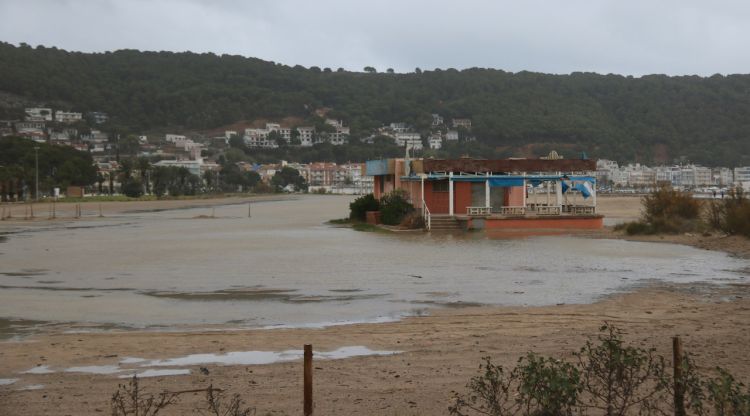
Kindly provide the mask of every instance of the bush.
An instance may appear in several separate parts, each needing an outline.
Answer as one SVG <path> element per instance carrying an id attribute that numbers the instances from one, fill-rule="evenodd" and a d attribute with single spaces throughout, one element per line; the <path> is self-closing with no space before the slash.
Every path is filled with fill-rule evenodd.
<path id="1" fill-rule="evenodd" d="M 714 228 L 725 232 L 729 234 L 736 234 L 750 237 L 750 201 L 744 194 L 740 188 L 731 194 L 729 198 L 712 202 L 709 207 L 708 220 L 710 225 Z"/>
<path id="2" fill-rule="evenodd" d="M 132 179 L 128 179 L 122 182 L 121 188 L 121 192 L 128 197 L 137 198 L 143 195 L 143 187 L 142 183 L 138 180 Z"/>
<path id="3" fill-rule="evenodd" d="M 691 194 L 674 190 L 670 187 L 664 186 L 644 197 L 642 201 L 644 209 L 641 221 L 628 223 L 616 229 L 624 229 L 629 234 L 677 233 L 681 232 L 698 231 L 704 227 L 700 220 L 701 208 L 701 202 L 693 198 Z"/>
<path id="4" fill-rule="evenodd" d="M 355 220 L 364 221 L 366 220 L 366 211 L 378 211 L 380 208 L 380 202 L 376 199 L 372 193 L 365 195 L 360 197 L 356 199 L 349 205 L 350 209 L 350 218 Z"/>
<path id="5" fill-rule="evenodd" d="M 655 234 L 655 231 L 651 225 L 641 221 L 635 221 L 633 222 L 628 222 L 619 224 L 614 227 L 614 231 L 625 231 L 629 235 Z"/>
<path id="6" fill-rule="evenodd" d="M 387 225 L 399 225 L 408 214 L 414 211 L 414 207 L 407 201 L 407 193 L 402 190 L 393 190 L 395 191 L 385 194 L 380 201 L 381 221 Z"/>

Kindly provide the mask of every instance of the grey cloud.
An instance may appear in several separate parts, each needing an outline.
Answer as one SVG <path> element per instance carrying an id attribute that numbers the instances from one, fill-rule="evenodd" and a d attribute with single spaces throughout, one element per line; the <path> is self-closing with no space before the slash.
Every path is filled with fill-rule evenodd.
<path id="1" fill-rule="evenodd" d="M 516 71 L 525 70 L 558 73 L 586 71 L 640 75 L 651 73 L 683 74 L 746 73 L 750 67 L 750 3 L 742 1 L 644 0 L 617 1 L 611 0 L 540 0 L 512 1 L 472 0 L 452 1 L 402 0 L 361 1 L 347 0 L 258 0 L 252 1 L 167 0 L 0 0 L 0 15 L 5 17 L 0 29 L 0 40 L 15 43 L 43 44 L 71 50 L 100 51 L 126 48 L 239 54 L 288 64 L 361 70 L 366 65 L 409 72 L 413 69 L 487 67 Z"/>

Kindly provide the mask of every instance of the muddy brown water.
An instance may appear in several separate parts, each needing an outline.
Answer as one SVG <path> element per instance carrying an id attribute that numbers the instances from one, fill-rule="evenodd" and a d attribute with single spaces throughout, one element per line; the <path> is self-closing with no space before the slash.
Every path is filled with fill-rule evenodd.
<path id="1" fill-rule="evenodd" d="M 321 326 L 341 323 L 391 321 L 407 315 L 429 314 L 430 308 L 482 304 L 511 305 L 541 305 L 590 302 L 602 296 L 652 282 L 715 282 L 719 284 L 746 280 L 749 262 L 718 253 L 677 245 L 555 236 L 514 239 L 493 239 L 480 232 L 461 235 L 420 233 L 367 233 L 325 224 L 328 219 L 346 217 L 351 197 L 310 195 L 294 200 L 253 203 L 251 219 L 246 205 L 135 213 L 88 221 L 0 228 L 7 240 L 0 247 L 0 318 L 30 322 L 72 322 L 111 326 L 171 328 L 220 324 L 245 327 Z"/>

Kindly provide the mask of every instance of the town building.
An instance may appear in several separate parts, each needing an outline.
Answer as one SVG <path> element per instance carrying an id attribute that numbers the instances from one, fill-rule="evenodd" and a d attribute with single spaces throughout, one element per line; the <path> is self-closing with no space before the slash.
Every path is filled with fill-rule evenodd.
<path id="1" fill-rule="evenodd" d="M 429 148 L 433 150 L 438 150 L 442 148 L 442 139 L 439 137 L 431 136 L 429 139 Z"/>
<path id="2" fill-rule="evenodd" d="M 51 108 L 26 108 L 25 110 L 26 118 L 25 116 L 26 121 L 53 121 L 53 112 Z"/>
<path id="3" fill-rule="evenodd" d="M 411 149 L 415 149 L 419 150 L 423 148 L 423 145 L 421 137 L 419 133 L 411 132 L 402 132 L 395 134 L 394 140 L 397 145 L 404 147 L 408 145 Z"/>
<path id="4" fill-rule="evenodd" d="M 93 122 L 97 124 L 101 124 L 106 123 L 109 119 L 109 117 L 107 113 L 96 111 L 98 112 L 89 112 L 88 115 Z"/>
<path id="5" fill-rule="evenodd" d="M 457 119 L 453 119 L 452 121 L 452 125 L 455 129 L 460 127 L 469 130 L 471 129 L 471 120 L 469 119 L 463 118 L 459 118 Z"/>
<path id="6" fill-rule="evenodd" d="M 314 126 L 307 126 L 303 127 L 299 127 L 296 129 L 298 133 L 298 138 L 300 142 L 300 146 L 307 147 L 313 146 L 315 138 L 316 131 Z"/>
<path id="7" fill-rule="evenodd" d="M 444 121 L 444 118 L 438 114 L 431 114 L 432 118 L 432 121 L 431 126 L 433 127 L 437 127 L 443 125 Z"/>
<path id="8" fill-rule="evenodd" d="M 459 140 L 459 136 L 458 131 L 452 130 L 447 131 L 447 132 L 445 136 L 445 140 L 448 141 L 457 141 Z"/>
<path id="9" fill-rule="evenodd" d="M 67 112 L 59 110 L 55 112 L 55 121 L 62 123 L 72 123 L 76 122 L 81 121 L 83 117 L 82 113 L 74 112 Z"/>

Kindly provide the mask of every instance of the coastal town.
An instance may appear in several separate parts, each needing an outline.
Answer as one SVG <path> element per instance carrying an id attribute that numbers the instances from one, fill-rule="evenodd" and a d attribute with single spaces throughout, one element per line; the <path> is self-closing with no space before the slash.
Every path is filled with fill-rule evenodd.
<path id="1" fill-rule="evenodd" d="M 123 169 L 121 158 L 141 158 L 149 163 L 135 169 L 166 167 L 183 168 L 200 180 L 207 191 L 221 175 L 228 151 L 241 147 L 251 152 L 255 149 L 277 149 L 281 147 L 309 148 L 320 145 L 343 146 L 354 140 L 372 146 L 377 139 L 389 141 L 414 156 L 435 157 L 429 152 L 441 149 L 445 143 L 474 141 L 471 118 L 456 118 L 446 121 L 440 114 L 433 114 L 429 130 L 420 132 L 405 122 L 394 122 L 355 138 L 343 120 L 325 118 L 325 111 L 319 114 L 322 127 L 296 125 L 268 122 L 238 130 L 208 133 L 130 135 L 124 136 L 106 131 L 109 115 L 100 111 L 74 112 L 44 107 L 33 107 L 24 109 L 24 120 L 0 120 L 0 136 L 17 136 L 39 143 L 70 147 L 91 154 L 95 163 L 100 183 L 83 190 L 83 194 L 117 194 L 123 192 L 118 173 Z M 648 192 L 664 184 L 680 189 L 721 196 L 733 188 L 750 189 L 750 166 L 724 167 L 706 167 L 683 161 L 651 167 L 640 163 L 619 163 L 613 160 L 598 159 L 595 168 L 587 172 L 595 176 L 599 193 Z M 296 170 L 306 185 L 305 190 L 285 185 L 286 192 L 300 191 L 347 194 L 367 194 L 373 189 L 373 176 L 366 174 L 364 160 L 337 163 L 329 161 L 312 161 L 307 163 L 279 160 L 272 163 L 264 163 L 233 160 L 234 168 L 240 172 L 256 174 L 260 183 L 270 184 L 275 174 L 286 167 Z M 247 184 L 237 183 L 234 190 L 240 192 L 249 190 Z M 151 187 L 142 183 L 144 193 L 149 194 Z M 42 194 L 50 195 L 51 190 L 41 190 Z"/>

